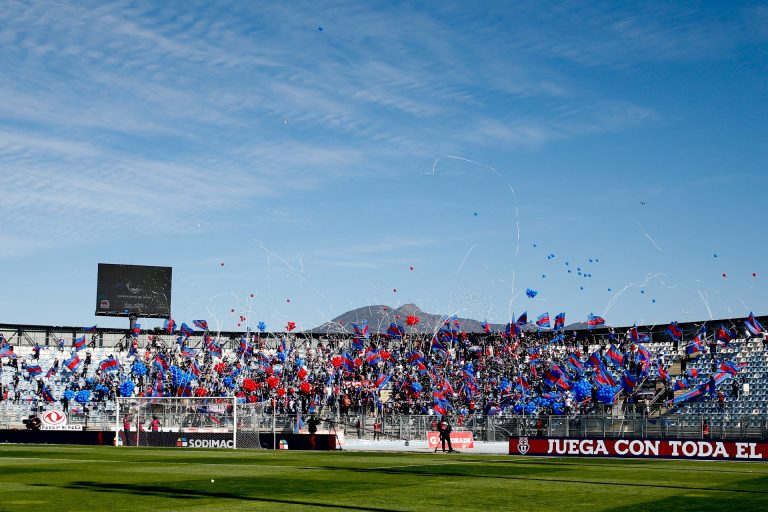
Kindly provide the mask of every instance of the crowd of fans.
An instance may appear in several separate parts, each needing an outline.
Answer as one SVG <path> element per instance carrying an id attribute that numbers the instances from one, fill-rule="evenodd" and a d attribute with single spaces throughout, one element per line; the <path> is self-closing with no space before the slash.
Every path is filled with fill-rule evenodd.
<path id="1" fill-rule="evenodd" d="M 642 404 L 663 390 L 662 402 L 671 399 L 675 390 L 691 388 L 711 377 L 682 367 L 679 375 L 669 375 L 670 363 L 681 355 L 687 361 L 686 350 L 652 352 L 636 338 L 637 332 L 609 333 L 597 338 L 588 331 L 571 332 L 527 331 L 518 327 L 505 332 L 469 336 L 449 319 L 434 335 L 406 334 L 404 330 L 370 335 L 364 324 L 354 326 L 355 334 L 309 338 L 287 334 L 281 335 L 251 334 L 238 340 L 222 340 L 207 332 L 162 334 L 133 333 L 105 359 L 94 361 L 95 339 L 84 336 L 68 347 L 62 340 L 54 347 L 33 346 L 30 356 L 18 357 L 6 340 L 0 340 L 0 355 L 4 363 L 0 397 L 4 400 L 50 402 L 59 400 L 66 411 L 73 401 L 94 406 L 121 396 L 160 397 L 164 396 L 237 397 L 243 402 L 263 403 L 266 411 L 289 414 L 371 414 L 455 415 L 461 418 L 477 414 L 583 414 L 616 404 L 643 410 Z M 42 350 L 54 351 L 50 368 L 42 368 L 37 364 Z M 53 392 L 53 382 L 59 382 L 60 397 Z"/>

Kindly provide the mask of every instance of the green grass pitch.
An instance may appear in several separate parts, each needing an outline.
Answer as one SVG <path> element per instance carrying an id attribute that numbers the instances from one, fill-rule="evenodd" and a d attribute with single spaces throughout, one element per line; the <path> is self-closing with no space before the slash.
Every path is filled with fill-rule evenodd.
<path id="1" fill-rule="evenodd" d="M 0 511 L 34 511 L 253 510 L 317 510 L 382 511 L 428 510 L 589 511 L 751 510 L 768 510 L 768 464 L 746 463 L 520 457 L 455 454 L 416 454 L 410 453 L 259 451 L 0 445 Z"/>

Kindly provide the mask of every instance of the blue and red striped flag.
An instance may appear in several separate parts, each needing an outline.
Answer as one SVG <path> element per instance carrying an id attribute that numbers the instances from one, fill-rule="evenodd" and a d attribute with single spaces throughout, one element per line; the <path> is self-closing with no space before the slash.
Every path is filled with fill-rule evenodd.
<path id="1" fill-rule="evenodd" d="M 747 329 L 752 335 L 757 336 L 764 332 L 763 326 L 759 323 L 751 311 L 749 317 L 745 321 L 745 325 Z"/>
<path id="2" fill-rule="evenodd" d="M 169 318 L 164 321 L 164 329 L 167 334 L 172 334 L 174 331 L 176 326 L 176 322 L 171 318 Z"/>
<path id="3" fill-rule="evenodd" d="M 481 326 L 482 328 L 485 333 L 490 333 L 491 331 L 491 325 L 486 321 L 481 324 Z"/>
<path id="4" fill-rule="evenodd" d="M 41 397 L 44 401 L 49 402 L 55 402 L 56 400 L 47 385 L 43 385 L 41 393 Z"/>
<path id="5" fill-rule="evenodd" d="M 405 332 L 403 327 L 395 323 L 391 323 L 388 329 L 386 334 L 391 338 L 396 339 L 401 339 Z"/>
<path id="6" fill-rule="evenodd" d="M 516 322 L 516 325 L 520 327 L 525 326 L 528 322 L 527 310 L 524 313 L 519 316 Z"/>
<path id="7" fill-rule="evenodd" d="M 182 323 L 180 330 L 181 334 L 186 337 L 190 337 L 194 332 L 195 331 L 186 324 L 187 323 Z"/>
<path id="8" fill-rule="evenodd" d="M 197 327 L 198 328 L 205 330 L 203 331 L 207 331 L 210 329 L 206 320 L 193 320 L 193 325 Z"/>
<path id="9" fill-rule="evenodd" d="M 605 325 L 605 320 L 601 317 L 590 313 L 588 316 L 587 324 L 589 331 L 601 325 Z"/>
<path id="10" fill-rule="evenodd" d="M 360 324 L 352 323 L 353 330 L 356 336 L 360 337 L 369 338 L 369 328 L 367 320 L 363 320 Z"/>
<path id="11" fill-rule="evenodd" d="M 374 384 L 378 391 L 380 391 L 388 384 L 391 379 L 392 375 L 381 374 L 376 380 Z"/>
<path id="12" fill-rule="evenodd" d="M 99 367 L 103 373 L 113 372 L 118 370 L 120 365 L 119 361 L 114 357 L 110 357 L 102 361 L 101 360 Z"/>
<path id="13" fill-rule="evenodd" d="M 77 351 L 84 349 L 86 346 L 86 336 L 82 336 L 78 338 L 73 342 L 73 348 Z"/>
<path id="14" fill-rule="evenodd" d="M 86 327 L 82 328 L 82 331 L 85 332 L 89 333 L 91 332 L 95 332 L 97 328 L 97 325 L 92 325 L 94 326 Z"/>
<path id="15" fill-rule="evenodd" d="M 134 338 L 136 338 L 140 335 L 141 329 L 141 328 L 140 324 L 136 323 L 138 324 L 134 324 L 133 328 L 131 333 Z"/>
<path id="16" fill-rule="evenodd" d="M 56 374 L 56 371 L 55 366 L 52 365 L 46 374 L 45 379 L 48 380 Z"/>
<path id="17" fill-rule="evenodd" d="M 38 365 L 29 365 L 25 367 L 27 371 L 30 376 L 34 376 L 38 375 L 42 373 L 42 368 Z"/>
<path id="18" fill-rule="evenodd" d="M 679 327 L 678 322 L 674 321 L 667 327 L 666 333 L 673 339 L 678 341 L 682 340 L 683 334 L 682 330 Z"/>
<path id="19" fill-rule="evenodd" d="M 155 357 L 154 364 L 159 370 L 167 371 L 170 367 L 166 359 L 163 354 L 159 353 L 157 353 Z"/>
<path id="20" fill-rule="evenodd" d="M 717 340 L 725 345 L 727 345 L 737 336 L 725 326 L 721 325 L 717 332 L 716 337 Z"/>
<path id="21" fill-rule="evenodd" d="M 614 344 L 612 344 L 607 351 L 606 355 L 614 364 L 617 368 L 623 366 L 624 361 L 624 357 Z"/>
<path id="22" fill-rule="evenodd" d="M 536 324 L 538 327 L 545 328 L 550 328 L 550 317 L 548 312 L 545 312 L 537 317 Z"/>
<path id="23" fill-rule="evenodd" d="M 75 372 L 81 361 L 78 355 L 75 351 L 68 360 L 67 358 L 63 363 L 64 367 L 68 369 L 73 372 Z"/>
<path id="24" fill-rule="evenodd" d="M 565 312 L 561 312 L 555 317 L 554 324 L 554 329 L 555 331 L 559 330 L 563 330 L 565 327 Z"/>

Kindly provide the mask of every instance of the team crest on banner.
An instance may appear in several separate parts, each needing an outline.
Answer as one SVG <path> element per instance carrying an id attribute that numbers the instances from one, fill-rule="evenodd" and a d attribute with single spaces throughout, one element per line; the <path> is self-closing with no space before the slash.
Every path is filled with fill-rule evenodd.
<path id="1" fill-rule="evenodd" d="M 530 445 L 529 447 L 528 438 L 526 437 L 520 437 L 518 441 L 518 452 L 523 455 L 527 454 L 529 450 Z"/>

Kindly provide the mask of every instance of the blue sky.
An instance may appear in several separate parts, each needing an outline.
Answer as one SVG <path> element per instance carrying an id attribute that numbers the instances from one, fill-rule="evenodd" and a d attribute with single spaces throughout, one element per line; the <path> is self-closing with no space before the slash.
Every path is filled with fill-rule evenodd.
<path id="1" fill-rule="evenodd" d="M 415 303 L 427 311 L 505 322 L 514 313 L 566 312 L 569 323 L 599 312 L 612 324 L 649 323 L 766 313 L 766 188 L 768 184 L 768 6 L 753 2 L 598 3 L 336 2 L 7 2 L 0 8 L 0 269 L 0 322 L 124 326 L 127 320 L 94 318 L 97 262 L 166 265 L 174 268 L 173 316 L 179 321 L 203 318 L 223 329 L 235 328 L 239 314 L 278 330 L 289 320 L 307 329 L 357 306 Z M 526 287 L 539 291 L 535 300 L 525 297 Z"/>

